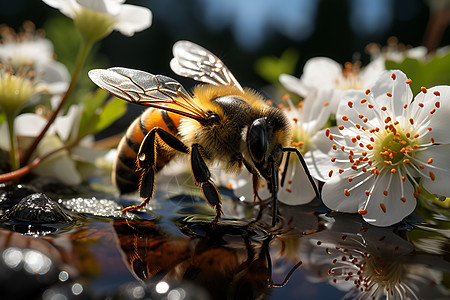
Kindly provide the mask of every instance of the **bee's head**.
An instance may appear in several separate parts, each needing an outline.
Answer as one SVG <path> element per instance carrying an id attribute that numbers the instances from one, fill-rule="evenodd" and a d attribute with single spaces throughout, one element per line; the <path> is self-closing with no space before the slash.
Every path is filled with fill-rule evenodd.
<path id="1" fill-rule="evenodd" d="M 266 117 L 255 119 L 248 129 L 247 134 L 247 145 L 250 156 L 255 166 L 261 175 L 267 180 L 272 176 L 274 166 L 277 170 L 281 162 L 282 156 L 282 141 L 279 140 L 279 136 L 276 124 Z"/>

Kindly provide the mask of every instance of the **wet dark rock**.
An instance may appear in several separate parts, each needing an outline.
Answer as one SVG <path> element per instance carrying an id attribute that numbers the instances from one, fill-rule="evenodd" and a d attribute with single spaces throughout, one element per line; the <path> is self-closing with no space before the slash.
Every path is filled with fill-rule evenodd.
<path id="1" fill-rule="evenodd" d="M 15 185 L 7 184 L 0 184 L 0 209 L 4 210 L 9 209 L 16 204 L 25 197 L 29 195 L 37 192 L 37 190 L 30 186 L 21 184 Z"/>
<path id="2" fill-rule="evenodd" d="M 23 222 L 33 224 L 63 224 L 71 221 L 70 216 L 62 210 L 58 203 L 57 203 L 42 193 L 35 193 L 25 197 L 18 203 L 8 210 L 3 217 L 4 220 L 18 222 Z"/>

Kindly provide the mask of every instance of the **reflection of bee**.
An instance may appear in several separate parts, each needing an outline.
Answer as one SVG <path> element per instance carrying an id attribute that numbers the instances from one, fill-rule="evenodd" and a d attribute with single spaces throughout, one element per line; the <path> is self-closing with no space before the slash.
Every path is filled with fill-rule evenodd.
<path id="1" fill-rule="evenodd" d="M 88 75 L 97 85 L 118 97 L 127 101 L 150 107 L 130 127 L 120 143 L 113 176 L 115 183 L 121 192 L 127 192 L 137 188 L 138 176 L 140 176 L 139 187 L 140 196 L 145 199 L 141 204 L 124 208 L 123 212 L 144 207 L 150 200 L 154 192 L 154 174 L 179 153 L 190 154 L 192 171 L 195 182 L 201 189 L 208 203 L 216 208 L 216 216 L 213 223 L 217 222 L 221 215 L 221 200 L 219 192 L 211 179 L 211 175 L 207 165 L 218 163 L 226 170 L 238 173 L 244 166 L 252 174 L 254 194 L 258 197 L 257 191 L 261 177 L 267 181 L 273 198 L 273 221 L 275 225 L 278 182 L 278 170 L 284 152 L 295 152 L 306 168 L 302 157 L 296 148 L 288 147 L 291 137 L 290 124 L 284 114 L 277 108 L 267 105 L 258 94 L 247 89 L 243 89 L 220 59 L 202 47 L 187 41 L 179 41 L 173 47 L 174 57 L 171 62 L 171 69 L 179 75 L 192 78 L 208 84 L 195 86 L 191 96 L 177 81 L 168 77 L 125 68 L 112 68 L 105 70 L 91 70 Z M 318 197 L 319 194 L 311 176 L 305 167 L 305 169 Z M 135 161 L 137 165 L 137 171 L 133 168 Z"/>

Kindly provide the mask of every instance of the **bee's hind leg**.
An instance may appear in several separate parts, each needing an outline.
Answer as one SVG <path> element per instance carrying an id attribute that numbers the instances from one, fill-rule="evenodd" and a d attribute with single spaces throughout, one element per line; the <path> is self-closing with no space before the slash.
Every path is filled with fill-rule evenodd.
<path id="1" fill-rule="evenodd" d="M 199 145 L 195 143 L 192 145 L 191 156 L 191 165 L 194 178 L 196 184 L 200 186 L 203 194 L 208 203 L 216 209 L 216 218 L 212 221 L 212 225 L 216 224 L 220 218 L 222 213 L 221 206 L 221 199 L 220 194 L 217 188 L 212 181 L 210 172 L 203 159 L 200 153 L 199 149 Z"/>
<path id="2" fill-rule="evenodd" d="M 155 127 L 146 134 L 141 144 L 137 156 L 137 171 L 141 172 L 141 175 L 139 185 L 139 194 L 141 198 L 146 198 L 138 205 L 130 206 L 123 209 L 121 212 L 124 213 L 129 210 L 137 210 L 147 205 L 153 196 L 154 192 L 156 165 L 156 148 L 158 145 L 156 142 L 156 135 L 168 146 L 178 151 L 185 153 L 189 153 L 189 148 L 176 137 L 163 129 L 158 127 Z"/>

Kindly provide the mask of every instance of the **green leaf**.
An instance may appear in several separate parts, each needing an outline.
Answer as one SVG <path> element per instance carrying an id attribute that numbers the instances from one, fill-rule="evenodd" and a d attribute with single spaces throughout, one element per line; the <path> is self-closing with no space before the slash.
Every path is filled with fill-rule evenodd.
<path id="1" fill-rule="evenodd" d="M 299 54 L 295 49 L 289 48 L 284 51 L 280 57 L 271 56 L 263 57 L 256 61 L 255 65 L 255 69 L 258 75 L 269 82 L 275 84 L 279 83 L 278 79 L 280 75 L 284 73 L 289 74 L 294 74 L 297 63 L 299 59 Z"/>
<path id="2" fill-rule="evenodd" d="M 98 88 L 98 90 L 84 101 L 84 108 L 80 119 L 79 134 L 79 139 L 87 135 L 96 133 L 106 128 L 125 113 L 126 109 L 126 102 L 113 97 L 110 101 L 106 101 L 110 94 Z"/>
<path id="3" fill-rule="evenodd" d="M 443 55 L 436 55 L 431 59 L 425 62 L 410 58 L 405 58 L 402 62 L 386 61 L 386 69 L 398 69 L 403 71 L 408 77 L 412 79 L 411 88 L 413 91 L 414 95 L 418 94 L 422 86 L 429 88 L 438 85 L 450 85 L 450 53 Z"/>
<path id="4" fill-rule="evenodd" d="M 123 116 L 126 111 L 126 101 L 124 101 L 120 99 L 114 97 L 107 102 L 106 103 L 103 108 L 102 112 L 99 116 L 98 122 L 96 126 L 96 130 L 97 132 L 102 130 L 106 128 L 111 125 L 114 121 Z"/>

